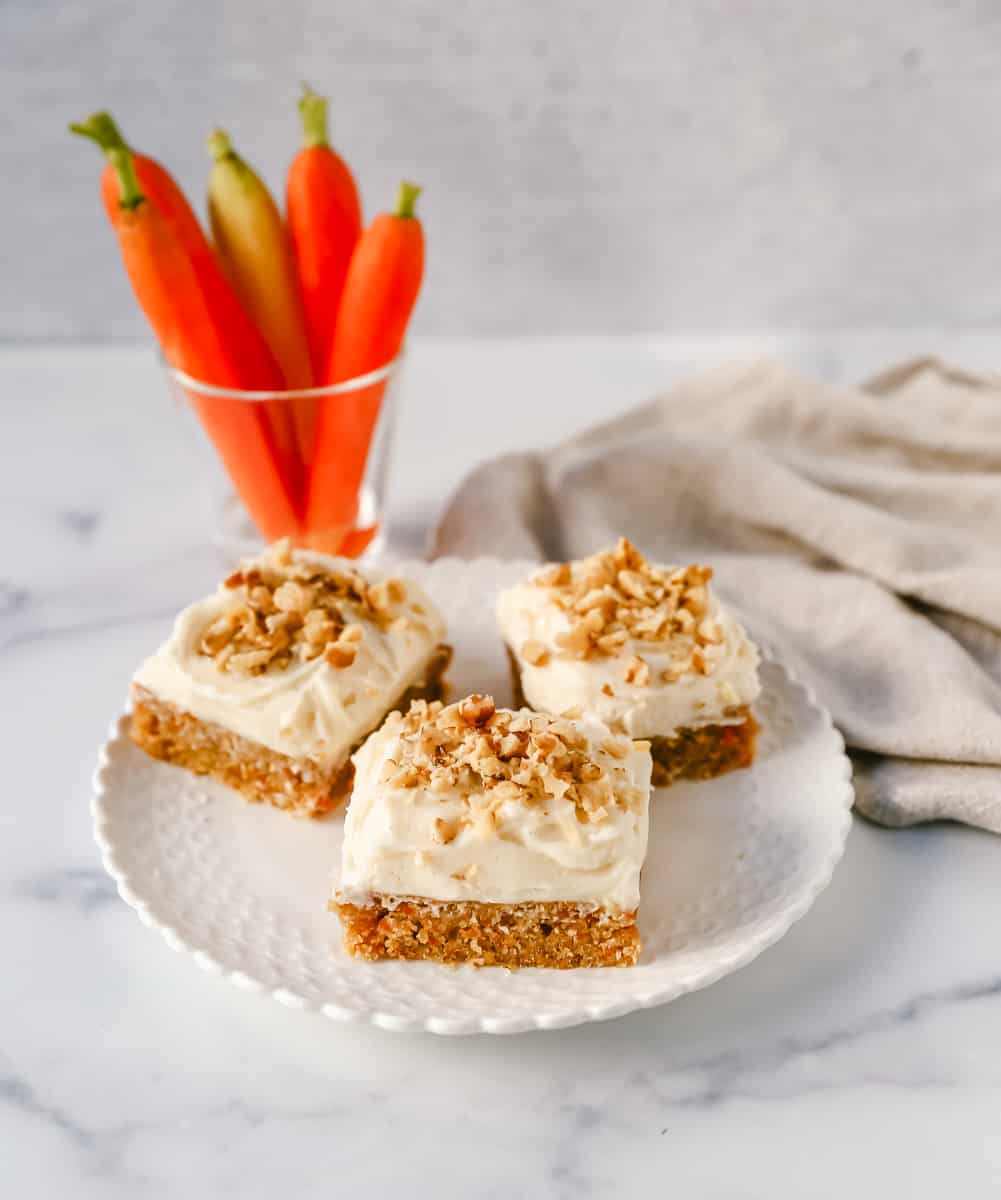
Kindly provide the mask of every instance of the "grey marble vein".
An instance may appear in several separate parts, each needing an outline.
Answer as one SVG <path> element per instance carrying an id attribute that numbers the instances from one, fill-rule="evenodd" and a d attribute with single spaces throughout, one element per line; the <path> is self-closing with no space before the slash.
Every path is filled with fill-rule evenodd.
<path id="1" fill-rule="evenodd" d="M 0 580 L 0 621 L 4 621 L 15 615 L 22 613 L 28 606 L 30 602 L 30 594 L 27 589 L 18 586 L 11 582 Z"/>
<path id="2" fill-rule="evenodd" d="M 57 1106 L 42 1099 L 27 1079 L 8 1070 L 0 1073 L 0 1104 L 14 1109 L 24 1115 L 38 1120 L 53 1128 L 68 1139 L 78 1148 L 85 1151 L 94 1151 L 98 1140 L 94 1132 Z"/>
<path id="3" fill-rule="evenodd" d="M 663 1098 L 667 1107 L 712 1108 L 740 1096 L 755 1095 L 758 1099 L 777 1098 L 810 1090 L 799 1081 L 790 1085 L 788 1092 L 769 1090 L 776 1074 L 796 1060 L 807 1056 L 830 1054 L 869 1038 L 875 1038 L 925 1020 L 941 1012 L 983 1001 L 994 1001 L 999 1027 L 1001 1023 L 1001 976 L 993 976 L 911 996 L 892 1007 L 860 1015 L 849 1024 L 816 1034 L 782 1038 L 759 1047 L 734 1049 L 708 1057 L 683 1058 L 666 1065 L 665 1075 L 696 1077 L 698 1081 L 692 1088 L 682 1085 L 678 1093 Z M 881 1083 L 887 1086 L 944 1086 L 951 1081 L 941 1076 L 914 1079 L 904 1072 L 898 1077 L 877 1072 L 862 1074 L 860 1082 Z M 654 1078 L 641 1071 L 634 1080 L 656 1088 Z M 769 1085 L 761 1089 L 755 1087 L 755 1082 Z M 835 1086 L 822 1082 L 819 1087 Z"/>
<path id="4" fill-rule="evenodd" d="M 69 509 L 59 513 L 59 520 L 62 526 L 79 541 L 86 542 L 92 540 L 98 532 L 102 519 L 102 514 L 98 511 L 83 509 Z"/>
<path id="5" fill-rule="evenodd" d="M 101 633 L 106 631 L 155 621 L 166 622 L 172 619 L 178 610 L 176 606 L 167 607 L 157 606 L 149 609 L 137 608 L 130 605 L 127 612 L 110 613 L 85 620 L 62 620 L 44 617 L 34 622 L 27 621 L 11 622 L 9 627 L 0 623 L 0 654 L 5 654 L 40 642 L 67 640 Z M 25 603 L 15 610 L 17 617 L 31 616 L 31 601 L 26 598 Z M 0 622 L 4 621 L 0 612 Z"/>
<path id="6" fill-rule="evenodd" d="M 5 1107 L 30 1121 L 39 1123 L 69 1143 L 77 1154 L 80 1169 L 109 1185 L 122 1182 L 132 1189 L 141 1189 L 145 1172 L 136 1170 L 129 1158 L 135 1142 L 156 1135 L 183 1139 L 185 1131 L 194 1127 L 217 1131 L 233 1127 L 243 1136 L 252 1134 L 265 1126 L 312 1125 L 328 1128 L 354 1110 L 351 1105 L 334 1103 L 312 1107 L 279 1104 L 272 1108 L 233 1098 L 201 1110 L 146 1119 L 135 1118 L 107 1124 L 92 1116 L 77 1115 L 65 1106 L 46 1098 L 29 1077 L 15 1070 L 6 1056 L 0 1053 L 0 1062 L 7 1061 L 0 1071 L 0 1108 Z M 99 1081 L 95 1081 L 94 1100 L 99 1096 Z"/>
<path id="7" fill-rule="evenodd" d="M 13 898 L 75 910 L 82 914 L 87 915 L 117 900 L 118 896 L 114 881 L 101 868 L 86 868 L 80 867 L 42 872 L 15 880 L 10 889 Z"/>

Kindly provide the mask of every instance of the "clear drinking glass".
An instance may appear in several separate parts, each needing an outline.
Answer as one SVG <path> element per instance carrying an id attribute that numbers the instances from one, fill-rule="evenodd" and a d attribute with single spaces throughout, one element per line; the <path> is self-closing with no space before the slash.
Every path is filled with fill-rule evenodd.
<path id="1" fill-rule="evenodd" d="M 205 444 L 213 447 L 232 489 L 219 514 L 217 539 L 235 556 L 255 553 L 267 543 L 287 536 L 297 545 L 350 557 L 374 558 L 385 544 L 385 503 L 403 351 L 393 360 L 372 372 L 334 385 L 279 392 L 247 391 L 224 388 L 201 382 L 164 363 L 170 389 L 177 402 L 193 413 Z"/>

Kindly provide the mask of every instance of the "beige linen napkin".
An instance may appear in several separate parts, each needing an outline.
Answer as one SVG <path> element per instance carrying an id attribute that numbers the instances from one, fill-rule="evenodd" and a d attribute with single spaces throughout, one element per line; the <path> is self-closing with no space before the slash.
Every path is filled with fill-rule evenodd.
<path id="1" fill-rule="evenodd" d="M 626 532 L 648 555 L 663 561 L 705 560 L 715 567 L 718 588 L 759 637 L 776 645 L 832 712 L 854 755 L 858 808 L 877 822 L 897 826 L 946 817 L 1001 833 L 1001 381 L 982 380 L 925 360 L 887 372 L 861 389 L 827 386 L 798 376 L 771 360 L 728 366 L 680 384 L 657 399 L 546 453 L 506 456 L 477 469 L 456 492 L 435 535 L 435 554 L 559 558 L 584 556 Z"/>

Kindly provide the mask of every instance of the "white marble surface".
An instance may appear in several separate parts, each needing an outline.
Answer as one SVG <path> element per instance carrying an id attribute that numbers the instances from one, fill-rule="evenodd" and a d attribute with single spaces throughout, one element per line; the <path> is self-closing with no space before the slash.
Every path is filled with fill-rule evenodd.
<path id="1" fill-rule="evenodd" d="M 668 1194 L 716 1200 L 777 1200 L 835 1196 L 996 1197 L 1001 1186 L 1001 938 L 1001 842 L 987 835 L 948 826 L 890 833 L 856 822 L 844 863 L 810 915 L 754 965 L 705 992 L 610 1024 L 508 1039 L 405 1037 L 335 1024 L 235 990 L 169 950 L 116 897 L 89 838 L 88 783 L 95 751 L 136 661 L 164 631 L 173 609 L 215 577 L 213 481 L 165 396 L 149 353 L 32 349 L 1 354 L 0 530 L 5 551 L 0 592 L 0 703 L 8 768 L 0 847 L 0 1194 L 27 1200 L 198 1196 L 590 1198 Z M 936 349 L 971 367 L 997 365 L 998 339 L 974 334 L 944 339 L 920 332 L 886 336 L 419 344 L 413 354 L 394 493 L 397 547 L 418 547 L 449 486 L 486 450 L 540 442 L 638 399 L 679 373 L 732 351 L 768 347 L 829 378 L 853 378 L 911 351 Z"/>

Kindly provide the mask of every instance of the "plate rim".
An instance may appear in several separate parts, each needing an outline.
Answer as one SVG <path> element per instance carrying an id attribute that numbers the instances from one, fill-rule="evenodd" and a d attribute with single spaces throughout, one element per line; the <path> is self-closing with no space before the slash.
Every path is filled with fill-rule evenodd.
<path id="1" fill-rule="evenodd" d="M 320 1003 L 284 987 L 275 988 L 241 970 L 230 968 L 199 946 L 192 944 L 172 925 L 156 917 L 132 885 L 107 832 L 112 821 L 104 805 L 108 797 L 107 776 L 111 765 L 110 748 L 123 734 L 123 723 L 132 708 L 128 702 L 114 717 L 99 751 L 92 779 L 91 813 L 94 837 L 104 869 L 114 882 L 119 896 L 134 911 L 145 926 L 159 933 L 173 951 L 189 954 L 204 971 L 226 979 L 241 990 L 265 994 L 289 1008 L 316 1012 L 339 1023 L 367 1024 L 393 1032 L 424 1032 L 442 1035 L 503 1034 L 553 1030 L 612 1019 L 661 1005 L 703 989 L 748 965 L 785 936 L 792 926 L 804 917 L 827 886 L 844 855 L 853 822 L 854 791 L 852 783 L 853 770 L 844 739 L 827 708 L 771 641 L 753 637 L 766 660 L 781 671 L 790 685 L 802 692 L 807 704 L 821 720 L 823 733 L 831 743 L 832 755 L 840 760 L 838 798 L 841 802 L 837 844 L 796 901 L 783 909 L 759 935 L 742 949 L 694 980 L 682 980 L 647 994 L 591 1006 L 562 1009 L 550 1013 L 501 1018 L 480 1017 L 442 1018 L 431 1016 L 402 1017 L 373 1008 L 360 1010 L 329 1002 Z M 433 560 L 388 560 L 378 568 L 425 570 L 434 566 L 456 566 L 460 569 L 538 568 L 538 561 L 480 556 L 471 559 L 443 556 Z"/>

